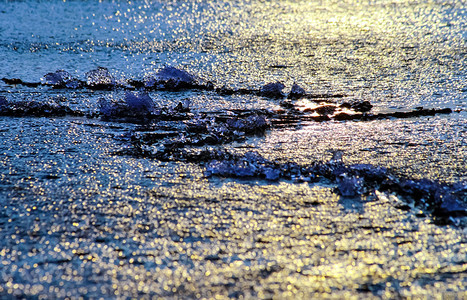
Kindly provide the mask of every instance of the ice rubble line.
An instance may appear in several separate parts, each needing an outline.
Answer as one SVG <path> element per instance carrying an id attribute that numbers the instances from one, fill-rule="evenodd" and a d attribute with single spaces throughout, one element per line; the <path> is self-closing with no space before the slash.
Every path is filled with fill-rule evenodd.
<path id="1" fill-rule="evenodd" d="M 56 72 L 45 74 L 42 83 L 32 83 L 24 82 L 20 79 L 13 79 L 1 78 L 6 83 L 12 85 L 25 85 L 31 87 L 36 87 L 40 85 L 50 86 L 57 89 L 64 88 L 71 89 L 86 88 L 94 90 L 111 90 L 117 88 L 132 90 L 136 89 L 153 90 L 164 90 L 177 91 L 181 89 L 191 89 L 212 90 L 222 95 L 239 94 L 248 94 L 278 99 L 286 97 L 291 100 L 304 98 L 313 99 L 317 102 L 323 102 L 325 98 L 340 98 L 345 96 L 339 94 L 335 95 L 323 94 L 325 95 L 310 94 L 297 84 L 293 84 L 288 95 L 283 92 L 285 85 L 280 82 L 270 83 L 266 84 L 258 90 L 250 89 L 233 89 L 225 87 L 215 88 L 213 82 L 203 82 L 187 72 L 183 70 L 170 66 L 166 66 L 158 70 L 154 76 L 149 76 L 142 81 L 130 79 L 123 83 L 117 82 L 107 68 L 99 67 L 86 73 L 86 82 L 72 77 L 66 70 L 57 70 Z M 334 112 L 338 109 L 350 109 L 357 113 L 350 113 L 337 110 L 337 112 L 333 115 L 333 119 L 340 121 L 347 120 L 370 120 L 386 118 L 404 118 L 422 116 L 431 116 L 437 114 L 448 114 L 452 112 L 451 108 L 437 109 L 426 109 L 422 108 L 407 112 L 397 112 L 374 114 L 367 114 L 372 108 L 372 104 L 368 101 L 355 101 L 351 102 L 345 102 L 338 106 L 333 104 L 328 107 Z M 319 110 L 315 110 L 322 117 L 310 119 L 317 121 L 324 121 L 329 120 L 329 113 L 320 113 Z M 286 108 L 294 108 L 294 104 L 289 101 L 284 101 L 280 103 Z"/>
<path id="2" fill-rule="evenodd" d="M 385 168 L 364 164 L 345 165 L 342 161 L 330 161 L 326 163 L 315 162 L 312 166 L 300 166 L 294 163 L 279 164 L 266 159 L 256 152 L 248 152 L 241 156 L 223 153 L 215 153 L 211 159 L 209 154 L 204 154 L 207 160 L 205 164 L 207 177 L 214 176 L 245 178 L 255 177 L 275 181 L 282 179 L 293 180 L 297 182 L 316 182 L 324 179 L 329 180 L 337 185 L 336 192 L 345 197 L 356 197 L 369 194 L 376 190 L 396 193 L 403 196 L 408 197 L 414 201 L 415 205 L 422 206 L 428 209 L 436 216 L 467 216 L 467 206 L 461 201 L 467 197 L 467 182 L 449 185 L 425 179 L 415 180 L 404 178 L 399 178 L 393 175 Z"/>
<path id="3" fill-rule="evenodd" d="M 177 91 L 181 89 L 188 89 L 211 90 L 223 95 L 238 94 L 249 94 L 274 98 L 281 98 L 286 96 L 282 91 L 285 87 L 284 83 L 278 82 L 265 84 L 260 90 L 252 89 L 234 89 L 223 86 L 216 88 L 212 82 L 206 81 L 199 79 L 185 71 L 171 66 L 165 66 L 158 70 L 155 75 L 148 76 L 142 80 L 128 79 L 123 82 L 118 82 L 112 75 L 107 68 L 101 67 L 90 71 L 85 74 L 86 80 L 84 81 L 74 78 L 66 70 L 59 70 L 45 75 L 40 82 L 26 82 L 16 78 L 1 78 L 5 83 L 11 85 L 22 85 L 31 87 L 48 86 L 58 89 L 74 89 L 85 88 L 95 90 L 127 89 L 131 90 L 143 88 L 149 90 L 166 90 Z M 304 97 L 315 98 L 339 98 L 344 96 L 339 94 L 335 95 L 326 94 L 320 95 L 312 94 L 308 94 L 295 83 L 289 95 L 290 98 Z"/>
<path id="4" fill-rule="evenodd" d="M 58 70 L 52 73 L 48 73 L 42 78 L 41 82 L 26 82 L 17 78 L 2 78 L 1 80 L 10 85 L 23 85 L 29 87 L 47 86 L 56 89 L 79 89 L 84 88 L 92 90 L 111 90 L 118 89 L 133 90 L 138 89 L 155 90 L 178 91 L 184 89 L 192 89 L 214 91 L 219 94 L 224 95 L 242 94 L 247 95 L 254 95 L 278 99 L 287 96 L 282 90 L 286 87 L 283 83 L 279 82 L 271 83 L 266 84 L 258 90 L 241 88 L 237 89 L 228 88 L 227 86 L 217 87 L 211 82 L 198 79 L 187 72 L 170 66 L 162 67 L 155 75 L 148 76 L 142 80 L 128 79 L 122 82 L 118 82 L 111 74 L 107 68 L 99 67 L 86 73 L 86 82 L 72 77 L 66 70 Z M 304 89 L 295 84 L 288 96 L 290 99 L 305 98 L 314 99 L 341 98 L 345 96 L 341 94 L 312 94 L 306 93 Z"/>
<path id="5" fill-rule="evenodd" d="M 166 66 L 158 70 L 155 75 L 149 76 L 141 81 L 139 80 L 130 79 L 120 82 L 115 79 L 107 68 L 101 67 L 90 71 L 85 74 L 86 79 L 85 81 L 74 78 L 66 70 L 58 70 L 52 73 L 48 73 L 42 78 L 41 82 L 26 82 L 16 78 L 1 78 L 6 84 L 15 85 L 23 85 L 31 87 L 48 86 L 58 89 L 74 89 L 85 88 L 93 90 L 99 90 L 124 89 L 133 90 L 137 88 L 143 88 L 149 90 L 156 90 L 163 89 L 167 90 L 192 89 L 213 89 L 212 83 L 202 83 L 189 73 L 171 66 Z"/>
<path id="6" fill-rule="evenodd" d="M 379 114 L 364 113 L 354 110 L 350 110 L 346 107 L 360 106 L 371 107 L 371 104 L 365 102 L 344 103 L 340 105 L 326 103 L 311 109 L 301 111 L 292 103 L 285 103 L 286 110 L 279 111 L 271 110 L 256 110 L 256 113 L 269 120 L 268 126 L 276 127 L 293 126 L 303 121 L 313 121 L 320 122 L 332 120 L 339 121 L 368 121 L 391 118 L 409 118 L 423 116 L 432 116 L 438 114 L 449 114 L 453 112 L 450 108 L 438 109 L 427 109 L 419 108 L 415 110 L 404 112 L 378 113 Z M 130 122 L 142 123 L 160 120 L 188 120 L 194 116 L 188 114 L 190 110 L 190 101 L 186 100 L 178 103 L 175 107 L 156 107 L 152 98 L 144 91 L 134 93 L 127 91 L 122 101 L 103 97 L 98 100 L 98 115 L 102 118 Z M 59 103 L 53 98 L 45 102 L 30 100 L 9 102 L 4 96 L 0 96 L 0 116 L 22 117 L 27 116 L 80 116 L 95 117 L 95 115 L 74 110 L 63 104 L 67 98 L 61 98 Z M 242 120 L 238 119 L 228 121 L 235 122 L 247 129 L 250 123 L 247 119 Z"/>
<path id="7" fill-rule="evenodd" d="M 291 180 L 298 182 L 317 182 L 325 179 L 336 185 L 336 192 L 345 197 L 357 197 L 370 194 L 377 190 L 387 192 L 393 192 L 411 199 L 415 204 L 426 208 L 438 217 L 467 216 L 467 209 L 463 201 L 467 196 L 467 183 L 445 184 L 425 179 L 419 180 L 414 180 L 398 177 L 385 168 L 364 164 L 345 165 L 342 160 L 342 152 L 337 151 L 328 163 L 315 162 L 308 166 L 301 166 L 295 163 L 279 163 L 266 159 L 256 152 L 248 152 L 243 155 L 236 155 L 223 150 L 203 150 L 199 148 L 190 148 L 202 146 L 228 143 L 235 140 L 242 141 L 246 135 L 251 135 L 263 132 L 268 126 L 268 120 L 258 112 L 245 115 L 238 114 L 234 116 L 196 117 L 185 123 L 185 129 L 174 134 L 170 132 L 153 134 L 149 133 L 132 133 L 129 138 L 132 146 L 116 153 L 120 155 L 128 155 L 165 161 L 183 161 L 197 163 L 205 167 L 205 176 L 210 177 L 215 176 L 252 179 L 256 178 L 265 179 L 270 181 Z"/>
<path id="8" fill-rule="evenodd" d="M 270 181 L 289 180 L 296 182 L 318 182 L 324 180 L 336 185 L 336 192 L 345 197 L 359 197 L 363 195 L 370 195 L 376 191 L 394 193 L 412 200 L 415 205 L 422 207 L 433 213 L 435 217 L 443 218 L 467 216 L 467 206 L 462 200 L 467 198 L 467 183 L 446 184 L 426 179 L 414 180 L 395 176 L 388 169 L 367 164 L 344 165 L 341 157 L 334 158 L 327 162 L 315 162 L 307 166 L 301 166 L 295 163 L 280 163 L 268 160 L 256 152 L 251 151 L 241 155 L 233 154 L 223 150 L 208 150 L 185 148 L 189 146 L 201 146 L 213 144 L 213 140 L 202 139 L 199 135 L 178 137 L 181 140 L 170 143 L 165 143 L 165 147 L 159 148 L 154 152 L 150 146 L 166 137 L 160 136 L 153 139 L 144 136 L 132 135 L 133 148 L 126 149 L 117 153 L 121 155 L 129 155 L 166 161 L 183 161 L 196 163 L 204 166 L 206 176 L 226 177 L 251 179 L 256 178 Z M 231 140 L 225 139 L 219 139 L 215 142 L 222 144 Z"/>
<path id="9" fill-rule="evenodd" d="M 235 90 L 224 87 L 217 88 L 211 83 L 202 83 L 189 73 L 171 66 L 162 67 L 154 76 L 149 76 L 142 81 L 128 80 L 126 84 L 117 82 L 107 68 L 99 67 L 86 73 L 86 81 L 81 81 L 73 77 L 63 69 L 45 75 L 42 83 L 26 83 L 19 79 L 1 79 L 11 85 L 21 84 L 32 87 L 36 87 L 40 85 L 50 86 L 54 88 L 65 88 L 69 89 L 86 88 L 96 90 L 111 90 L 117 88 L 129 90 L 139 89 L 143 91 L 137 94 L 125 93 L 125 104 L 99 99 L 99 111 L 104 118 L 151 116 L 162 115 L 156 111 L 153 102 L 145 91 L 152 90 L 176 90 L 193 88 L 198 89 L 213 90 L 221 94 L 252 94 L 271 98 L 282 99 L 287 96 L 282 92 L 286 85 L 279 82 L 265 84 L 260 90 L 253 90 L 243 89 Z M 360 120 L 367 121 L 388 118 L 405 118 L 423 116 L 431 116 L 437 114 L 448 114 L 452 112 L 451 108 L 437 109 L 426 109 L 422 108 L 406 112 L 398 112 L 371 114 L 372 104 L 368 101 L 359 101 L 345 102 L 339 105 L 332 103 L 325 103 L 322 98 L 338 98 L 343 95 L 317 95 L 309 94 L 301 87 L 294 83 L 286 100 L 279 102 L 285 111 L 275 114 L 282 116 L 275 119 L 290 120 L 297 117 L 299 120 L 326 121 L 333 119 L 338 121 L 353 120 Z M 4 109 L 9 106 L 4 104 L 4 108 L 0 113 L 4 115 L 43 115 L 42 113 L 35 113 L 34 109 L 29 109 L 24 105 L 11 104 L 14 110 Z M 312 99 L 322 105 L 313 109 L 298 110 L 292 100 L 302 98 Z M 39 103 L 33 105 L 36 111 L 43 110 L 50 111 L 49 107 L 42 109 Z M 55 115 L 63 115 L 64 107 L 60 107 L 60 111 Z M 73 115 L 78 112 L 69 111 Z M 54 115 L 53 111 L 48 115 Z"/>

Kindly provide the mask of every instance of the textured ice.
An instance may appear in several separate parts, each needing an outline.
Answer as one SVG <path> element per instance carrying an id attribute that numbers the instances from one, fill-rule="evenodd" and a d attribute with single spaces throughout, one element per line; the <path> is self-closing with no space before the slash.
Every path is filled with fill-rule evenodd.
<path id="1" fill-rule="evenodd" d="M 0 96 L 0 109 L 7 107 L 9 103 L 6 97 L 2 96 Z"/>
<path id="2" fill-rule="evenodd" d="M 78 80 L 72 77 L 67 71 L 63 70 L 58 70 L 54 72 L 45 74 L 44 77 L 44 82 L 46 85 L 50 85 L 59 88 L 69 88 L 74 89 L 78 88 L 82 86 L 82 83 Z"/>
<path id="3" fill-rule="evenodd" d="M 364 193 L 363 179 L 356 176 L 350 176 L 350 177 L 345 174 L 342 175 L 338 177 L 337 178 L 337 182 L 339 194 L 345 197 L 355 197 L 360 195 Z"/>
<path id="4" fill-rule="evenodd" d="M 185 71 L 171 66 L 165 66 L 165 67 L 159 70 L 156 74 L 156 79 L 162 81 L 167 81 L 171 80 L 182 83 L 191 83 L 194 81 L 194 77 L 192 75 Z"/>
<path id="5" fill-rule="evenodd" d="M 154 104 L 153 100 L 147 93 L 143 92 L 141 92 L 137 94 L 130 92 L 126 92 L 125 95 L 125 101 L 127 105 L 129 110 L 138 114 L 151 114 L 154 110 Z"/>
<path id="6" fill-rule="evenodd" d="M 87 86 L 97 88 L 106 88 L 111 87 L 115 85 L 115 80 L 107 68 L 101 67 L 96 68 L 98 69 L 92 70 L 86 73 L 86 82 Z"/>
<path id="7" fill-rule="evenodd" d="M 289 98 L 293 99 L 302 97 L 306 95 L 306 91 L 301 87 L 298 84 L 294 83 L 291 88 L 291 90 L 288 96 L 288 98 Z"/>
<path id="8" fill-rule="evenodd" d="M 188 87 L 194 84 L 194 77 L 186 71 L 170 66 L 165 66 L 156 73 L 155 76 L 150 76 L 145 79 L 145 88 L 166 88 L 175 89 L 179 88 Z"/>
<path id="9" fill-rule="evenodd" d="M 146 93 L 142 92 L 137 94 L 130 92 L 126 92 L 124 97 L 124 101 L 112 99 L 102 98 L 98 99 L 98 105 L 100 114 L 104 117 L 118 118 L 135 117 L 145 117 L 151 115 L 154 111 L 155 106 L 153 101 L 150 96 Z"/>
<path id="10" fill-rule="evenodd" d="M 260 94 L 268 97 L 279 98 L 284 96 L 283 92 L 282 91 L 285 87 L 286 86 L 282 83 L 280 82 L 277 82 L 273 83 L 269 83 L 263 86 L 260 90 Z"/>
<path id="11" fill-rule="evenodd" d="M 242 118 L 232 118 L 227 120 L 227 124 L 230 129 L 233 130 L 238 130 L 244 132 L 250 133 L 251 132 L 257 132 L 262 131 L 269 126 L 268 120 L 267 120 L 265 116 L 259 115 L 253 115 L 244 119 Z"/>

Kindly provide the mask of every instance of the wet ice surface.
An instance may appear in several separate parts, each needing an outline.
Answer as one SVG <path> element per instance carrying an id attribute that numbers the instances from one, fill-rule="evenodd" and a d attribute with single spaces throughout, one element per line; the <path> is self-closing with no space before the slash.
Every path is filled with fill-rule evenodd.
<path id="1" fill-rule="evenodd" d="M 179 3 L 49 2 L 23 1 L 0 4 L 0 77 L 44 84 L 28 86 L 0 83 L 0 203 L 0 296 L 53 297 L 141 297 L 148 295 L 169 298 L 315 298 L 433 296 L 465 296 L 467 263 L 465 218 L 454 215 L 447 218 L 448 225 L 442 225 L 429 209 L 395 191 L 368 187 L 362 179 L 341 174 L 336 180 L 285 176 L 266 169 L 257 177 L 249 165 L 236 166 L 237 177 L 211 172 L 220 168 L 211 161 L 190 162 L 182 151 L 224 151 L 239 156 L 256 150 L 256 160 L 266 160 L 282 165 L 306 167 L 319 162 L 328 162 L 339 152 L 345 165 L 364 164 L 386 169 L 397 178 L 426 179 L 465 186 L 467 160 L 465 6 L 462 2 L 417 3 L 299 2 L 276 3 L 244 2 Z M 311 121 L 317 104 L 311 99 L 280 99 L 277 92 L 303 94 L 300 88 L 329 102 L 320 112 L 331 115 L 338 104 L 370 100 L 373 114 L 420 108 L 452 108 L 454 113 L 410 118 L 389 118 L 367 121 Z M 245 130 L 262 120 L 261 113 L 282 111 L 285 120 L 266 114 L 270 126 L 265 132 Z M 147 89 L 131 91 L 127 78 L 146 83 Z M 215 89 L 193 88 L 192 79 L 213 83 Z M 175 149 L 172 157 L 157 155 L 171 147 Z M 181 84 L 191 89 L 171 91 Z M 177 148 L 182 140 L 189 146 Z"/>
<path id="2" fill-rule="evenodd" d="M 388 194 L 378 193 L 362 198 L 342 198 L 335 194 L 332 186 L 245 180 L 215 180 L 205 178 L 202 168 L 192 164 L 168 163 L 108 154 L 118 147 L 112 135 L 128 130 L 128 124 L 116 125 L 82 119 L 23 119 L 16 119 L 19 129 L 3 133 L 6 142 L 1 147 L 3 153 L 17 153 L 2 164 L 2 194 L 6 196 L 2 213 L 2 233 L 6 238 L 2 243 L 2 275 L 4 293 L 11 292 L 17 295 L 43 294 L 61 297 L 77 295 L 98 296 L 104 295 L 139 296 L 150 294 L 166 297 L 190 297 L 222 295 L 228 297 L 285 297 L 319 295 L 339 298 L 357 294 L 393 297 L 409 295 L 430 295 L 441 292 L 458 296 L 465 283 L 465 229 L 448 226 L 440 227 L 418 209 L 408 207 L 404 201 Z"/>

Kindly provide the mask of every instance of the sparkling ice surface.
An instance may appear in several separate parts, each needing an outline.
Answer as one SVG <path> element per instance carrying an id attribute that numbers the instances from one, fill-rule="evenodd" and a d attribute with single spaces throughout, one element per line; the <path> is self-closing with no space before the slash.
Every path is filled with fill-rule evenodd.
<path id="1" fill-rule="evenodd" d="M 339 164 L 364 164 L 387 170 L 393 178 L 421 179 L 457 187 L 457 202 L 446 202 L 443 207 L 461 208 L 466 206 L 467 180 L 467 5 L 465 1 L 122 1 L 0 1 L 0 78 L 16 78 L 39 86 L 0 82 L 0 112 L 14 103 L 48 103 L 40 114 L 0 117 L 0 298 L 118 298 L 217 299 L 266 298 L 271 299 L 348 298 L 467 297 L 467 244 L 465 215 L 453 215 L 441 220 L 426 206 L 397 191 L 368 187 L 361 178 L 342 173 L 335 181 L 296 175 L 285 178 L 279 169 L 265 169 L 262 177 L 254 177 L 256 168 L 248 159 L 235 166 L 238 177 L 221 170 L 222 161 L 204 163 L 168 157 L 163 160 L 152 155 L 188 139 L 187 130 L 211 130 L 210 144 L 194 140 L 182 151 L 225 151 L 239 156 L 257 152 L 260 158 L 291 169 L 328 161 L 339 152 Z M 333 105 L 355 101 L 370 101 L 373 112 L 408 111 L 422 108 L 451 108 L 451 114 L 366 121 L 300 121 L 279 125 L 249 111 L 284 111 L 284 105 L 301 107 L 300 117 L 317 105 L 310 99 L 283 101 L 292 88 L 295 95 L 317 94 Z M 277 97 L 248 92 L 228 93 L 224 91 L 265 91 L 265 87 L 281 87 Z M 247 117 L 219 124 L 214 122 L 242 113 Z M 248 132 L 248 126 L 264 126 L 272 124 L 265 132 Z M 168 86 L 180 87 L 180 83 L 201 86 L 171 90 Z M 130 92 L 130 79 L 143 84 Z M 65 106 L 62 116 L 49 112 Z M 160 90 L 155 81 L 166 80 Z M 150 81 L 152 90 L 143 89 Z"/>

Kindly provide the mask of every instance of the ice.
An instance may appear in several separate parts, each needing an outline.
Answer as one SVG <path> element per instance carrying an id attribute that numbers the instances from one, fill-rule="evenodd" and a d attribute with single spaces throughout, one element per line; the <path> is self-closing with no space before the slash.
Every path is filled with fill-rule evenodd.
<path id="1" fill-rule="evenodd" d="M 301 87 L 297 84 L 295 82 L 292 86 L 291 90 L 288 96 L 288 98 L 295 99 L 300 98 L 306 95 L 306 91 Z"/>
<path id="2" fill-rule="evenodd" d="M 82 86 L 82 82 L 77 79 L 73 78 L 67 71 L 61 69 L 52 73 L 48 73 L 44 76 L 43 81 L 45 85 L 48 85 L 53 86 L 59 88 L 69 88 L 74 89 L 78 88 Z"/>
<path id="3" fill-rule="evenodd" d="M 345 102 L 339 106 L 342 108 L 345 108 L 355 110 L 353 111 L 365 113 L 370 111 L 373 107 L 373 106 L 369 101 L 365 100 L 366 101 L 359 101 Z"/>
<path id="4" fill-rule="evenodd" d="M 282 83 L 280 82 L 276 82 L 274 83 L 269 83 L 265 85 L 261 88 L 260 93 L 261 95 L 269 97 L 278 98 L 283 97 L 284 95 L 282 91 L 285 87 L 286 86 Z"/>
<path id="5" fill-rule="evenodd" d="M 227 123 L 228 127 L 232 130 L 236 130 L 248 133 L 251 133 L 263 131 L 268 127 L 268 122 L 266 118 L 263 116 L 253 115 L 246 118 L 247 119 L 237 118 L 233 118 L 228 120 Z"/>
<path id="6" fill-rule="evenodd" d="M 104 117 L 120 118 L 133 117 L 143 117 L 151 115 L 154 111 L 155 107 L 153 101 L 148 94 L 143 92 L 139 93 L 126 92 L 124 97 L 124 101 L 112 99 L 102 98 L 98 99 L 98 105 L 100 114 Z"/>
<path id="7" fill-rule="evenodd" d="M 227 160 L 223 161 L 219 161 L 215 160 L 208 164 L 206 169 L 207 175 L 211 176 L 212 175 L 240 177 L 240 178 L 245 177 L 252 177 L 256 175 L 257 168 L 254 164 L 250 164 L 246 161 L 242 160 L 238 161 L 231 161 Z"/>
<path id="8" fill-rule="evenodd" d="M 57 70 L 57 71 L 53 73 L 49 73 L 44 76 L 45 80 L 45 83 L 49 85 L 62 85 L 66 82 L 71 80 L 72 79 L 70 74 L 67 71 L 63 70 Z"/>
<path id="9" fill-rule="evenodd" d="M 266 179 L 274 181 L 279 179 L 280 177 L 280 170 L 279 170 L 275 168 L 267 167 L 263 170 L 263 174 L 264 174 Z"/>
<path id="10" fill-rule="evenodd" d="M 7 97 L 1 96 L 0 97 L 0 109 L 5 108 L 7 107 L 9 103 L 7 99 L 5 98 Z"/>
<path id="11" fill-rule="evenodd" d="M 166 66 L 158 71 L 156 74 L 156 78 L 161 81 L 166 81 L 173 80 L 177 82 L 186 83 L 191 83 L 194 81 L 194 77 L 187 72 L 183 70 L 181 70 L 171 66 Z"/>
<path id="12" fill-rule="evenodd" d="M 60 104 L 55 101 L 51 100 L 45 101 L 27 100 L 17 101 L 9 101 L 4 97 L 0 97 L 0 114 L 6 116 L 22 117 L 29 116 L 41 117 L 44 116 L 64 116 L 68 115 L 73 116 L 79 116 L 83 115 L 83 113 L 72 109 L 67 106 Z"/>
<path id="13" fill-rule="evenodd" d="M 105 117 L 109 117 L 115 115 L 116 113 L 116 104 L 104 98 L 100 98 L 98 101 L 98 105 L 100 114 Z"/>
<path id="14" fill-rule="evenodd" d="M 182 113 L 185 112 L 189 112 L 190 110 L 191 101 L 189 99 L 185 99 L 185 100 L 179 102 L 173 109 L 174 111 Z"/>
<path id="15" fill-rule="evenodd" d="M 458 215 L 467 215 L 467 207 L 452 195 L 447 195 L 443 200 L 443 201 L 440 206 L 441 211 L 437 213 L 447 214 Z"/>
<path id="16" fill-rule="evenodd" d="M 89 87 L 93 87 L 97 88 L 101 87 L 103 88 L 107 87 L 111 87 L 115 85 L 115 80 L 107 68 L 101 67 L 96 68 L 98 69 L 92 70 L 86 73 L 86 79 L 87 77 L 86 83 Z"/>
<path id="17" fill-rule="evenodd" d="M 350 176 L 350 177 L 345 174 L 342 175 L 338 177 L 337 176 L 337 181 L 339 194 L 345 197 L 355 197 L 360 195 L 364 192 L 363 179 L 355 176 Z"/>
<path id="18" fill-rule="evenodd" d="M 161 69 L 153 76 L 147 77 L 145 80 L 145 88 L 161 88 L 174 89 L 186 87 L 193 85 L 195 81 L 193 76 L 187 72 L 183 70 L 170 66 L 166 66 Z"/>
<path id="19" fill-rule="evenodd" d="M 126 92 L 125 95 L 125 101 L 127 105 L 129 110 L 135 113 L 140 114 L 149 114 L 153 112 L 154 110 L 154 103 L 152 99 L 147 93 L 143 92 L 136 94 L 135 94 L 131 92 Z"/>

